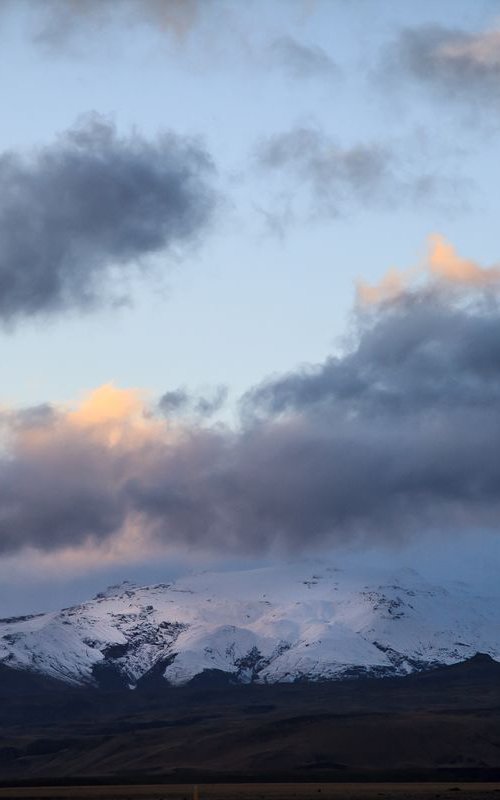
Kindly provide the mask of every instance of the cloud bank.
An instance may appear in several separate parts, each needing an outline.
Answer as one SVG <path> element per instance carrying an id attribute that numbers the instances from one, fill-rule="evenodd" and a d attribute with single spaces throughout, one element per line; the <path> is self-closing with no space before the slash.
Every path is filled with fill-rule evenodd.
<path id="1" fill-rule="evenodd" d="M 242 397 L 242 425 L 231 428 L 169 417 L 166 400 L 162 415 L 153 413 L 154 405 L 141 393 L 102 386 L 74 410 L 45 406 L 20 411 L 4 409 L 1 415 L 2 451 L 0 462 L 0 551 L 6 555 L 30 546 L 44 552 L 59 552 L 70 546 L 88 552 L 104 543 L 133 542 L 138 553 L 154 548 L 226 554 L 262 554 L 304 551 L 327 545 L 401 543 L 423 531 L 460 532 L 486 527 L 498 531 L 500 515 L 500 313 L 496 280 L 485 279 L 485 268 L 459 273 L 465 261 L 452 251 L 452 270 L 438 268 L 439 278 L 409 286 L 358 311 L 358 332 L 350 348 L 318 364 L 266 380 Z M 429 250 L 435 261 L 451 256 L 439 239 Z"/>
<path id="2" fill-rule="evenodd" d="M 159 253 L 176 255 L 182 247 L 194 243 L 209 224 L 217 202 L 212 185 L 214 168 L 208 154 L 196 143 L 170 132 L 151 142 L 136 134 L 122 138 L 111 123 L 95 114 L 61 135 L 55 143 L 27 156 L 5 151 L 0 157 L 0 318 L 8 323 L 19 318 L 92 308 L 106 299 L 117 300 L 112 287 L 125 275 L 133 274 L 148 256 Z"/>

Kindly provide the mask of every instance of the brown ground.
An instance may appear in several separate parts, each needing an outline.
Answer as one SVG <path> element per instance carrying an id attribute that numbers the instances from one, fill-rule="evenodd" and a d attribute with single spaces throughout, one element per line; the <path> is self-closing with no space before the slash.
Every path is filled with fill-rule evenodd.
<path id="1" fill-rule="evenodd" d="M 48 687 L 2 689 L 0 680 L 0 787 L 24 783 L 53 785 L 97 783 L 114 784 L 170 784 L 157 791 L 145 786 L 142 796 L 192 799 L 186 788 L 194 783 L 205 784 L 200 798 L 226 798 L 251 796 L 258 799 L 313 798 L 403 797 L 427 797 L 453 797 L 451 785 L 433 787 L 420 781 L 500 781 L 500 664 L 482 658 L 468 663 L 409 678 L 388 680 L 362 680 L 339 683 L 211 688 L 202 686 L 170 691 L 162 686 L 142 692 L 103 692 L 55 690 Z M 460 798 L 479 797 L 479 783 L 474 784 L 455 792 Z M 78 797 L 81 790 L 76 787 L 64 796 L 55 791 L 45 796 Z M 17 796 L 10 790 L 0 790 L 0 798 Z M 391 781 L 390 789 L 381 782 L 370 788 L 370 781 Z M 267 785 L 267 781 L 296 782 L 287 787 L 285 783 Z M 183 784 L 182 794 L 176 794 L 175 784 Z M 323 781 L 311 792 L 311 781 Z M 402 791 L 392 783 L 407 783 Z M 490 795 L 500 786 L 487 786 Z M 98 797 L 98 789 L 92 789 L 91 796 Z M 364 781 L 364 787 L 349 781 Z M 129 790 L 139 796 L 139 787 Z"/>
<path id="2" fill-rule="evenodd" d="M 429 782 L 425 783 L 291 783 L 211 784 L 195 786 L 190 784 L 136 786 L 81 787 L 49 787 L 0 789 L 0 798 L 19 798 L 37 800 L 52 798 L 60 800 L 137 800 L 202 800 L 383 800 L 432 800 L 438 799 L 447 800 L 457 797 L 461 800 L 479 800 L 486 797 L 492 800 L 500 794 L 500 783 Z"/>

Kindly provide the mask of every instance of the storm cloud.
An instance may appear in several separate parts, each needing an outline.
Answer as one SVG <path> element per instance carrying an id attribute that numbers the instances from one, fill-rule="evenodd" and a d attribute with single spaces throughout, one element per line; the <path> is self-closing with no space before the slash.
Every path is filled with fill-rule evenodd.
<path id="1" fill-rule="evenodd" d="M 96 546 L 133 533 L 143 552 L 150 546 L 228 554 L 295 552 L 345 544 L 399 544 L 424 532 L 462 532 L 481 528 L 500 529 L 500 307 L 496 282 L 458 282 L 456 275 L 441 274 L 437 280 L 407 288 L 392 298 L 357 309 L 357 330 L 349 348 L 330 356 L 325 362 L 269 379 L 251 389 L 241 400 L 242 419 L 239 426 L 211 426 L 154 414 L 139 393 L 102 386 L 74 410 L 43 406 L 30 410 L 1 412 L 3 453 L 0 463 L 0 550 L 11 553 L 28 546 L 47 551 Z"/>
<path id="2" fill-rule="evenodd" d="M 472 32 L 435 25 L 427 25 L 416 28 L 409 28 L 402 31 L 397 39 L 388 46 L 384 57 L 382 70 L 391 81 L 395 76 L 409 78 L 434 91 L 442 98 L 479 105 L 484 110 L 484 102 L 491 103 L 498 109 L 500 98 L 500 30 L 495 29 L 476 32 Z"/>
<path id="3" fill-rule="evenodd" d="M 0 319 L 9 322 L 22 317 L 54 314 L 67 310 L 86 310 L 105 300 L 120 300 L 123 296 L 123 277 L 136 273 L 145 266 L 147 257 L 160 253 L 177 258 L 184 247 L 195 243 L 211 221 L 217 198 L 212 187 L 214 168 L 208 153 L 198 143 L 169 132 L 150 142 L 136 133 L 122 138 L 110 122 L 93 114 L 63 134 L 52 144 L 26 156 L 5 151 L 0 157 Z"/>

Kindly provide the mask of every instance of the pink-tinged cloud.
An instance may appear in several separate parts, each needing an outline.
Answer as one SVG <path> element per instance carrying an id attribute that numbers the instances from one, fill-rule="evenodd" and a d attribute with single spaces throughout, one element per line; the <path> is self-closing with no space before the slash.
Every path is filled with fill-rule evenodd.
<path id="1" fill-rule="evenodd" d="M 468 62 L 480 69 L 500 69 L 500 30 L 494 29 L 465 37 L 455 37 L 441 43 L 436 49 L 436 57 L 452 63 L 459 63 Z"/>
<path id="2" fill-rule="evenodd" d="M 466 291 L 500 285 L 500 266 L 483 267 L 473 260 L 460 257 L 452 244 L 439 234 L 433 234 L 429 237 L 427 255 L 420 265 L 407 269 L 390 268 L 377 284 L 371 285 L 363 281 L 357 282 L 357 302 L 362 306 L 374 305 L 397 299 L 407 292 L 424 286 L 429 289 L 433 288 L 444 290 L 448 287 Z"/>
<path id="3" fill-rule="evenodd" d="M 466 103 L 477 111 L 474 120 L 475 125 L 489 116 L 498 114 L 500 93 L 500 31 L 498 26 L 481 31 L 431 24 L 421 26 L 402 29 L 395 40 L 390 43 L 383 53 L 381 64 L 383 76 L 391 82 L 412 79 L 426 86 L 437 94 L 442 102 L 453 103 Z"/>

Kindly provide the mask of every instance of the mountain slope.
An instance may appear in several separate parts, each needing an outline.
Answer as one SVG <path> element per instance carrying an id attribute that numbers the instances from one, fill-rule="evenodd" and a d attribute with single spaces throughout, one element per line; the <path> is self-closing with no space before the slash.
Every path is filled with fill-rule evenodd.
<path id="1" fill-rule="evenodd" d="M 77 686 L 117 682 L 133 687 L 148 678 L 162 676 L 172 685 L 183 685 L 199 675 L 226 673 L 235 681 L 268 683 L 345 678 L 360 675 L 400 675 L 433 666 L 457 663 L 480 651 L 500 660 L 499 598 L 481 597 L 461 583 L 446 587 L 430 585 L 411 569 L 397 573 L 345 571 L 324 563 L 302 562 L 254 570 L 217 573 L 204 573 L 149 587 L 138 587 L 126 582 L 97 595 L 92 601 L 54 613 L 0 620 L 0 664 L 20 670 L 27 670 Z"/>

